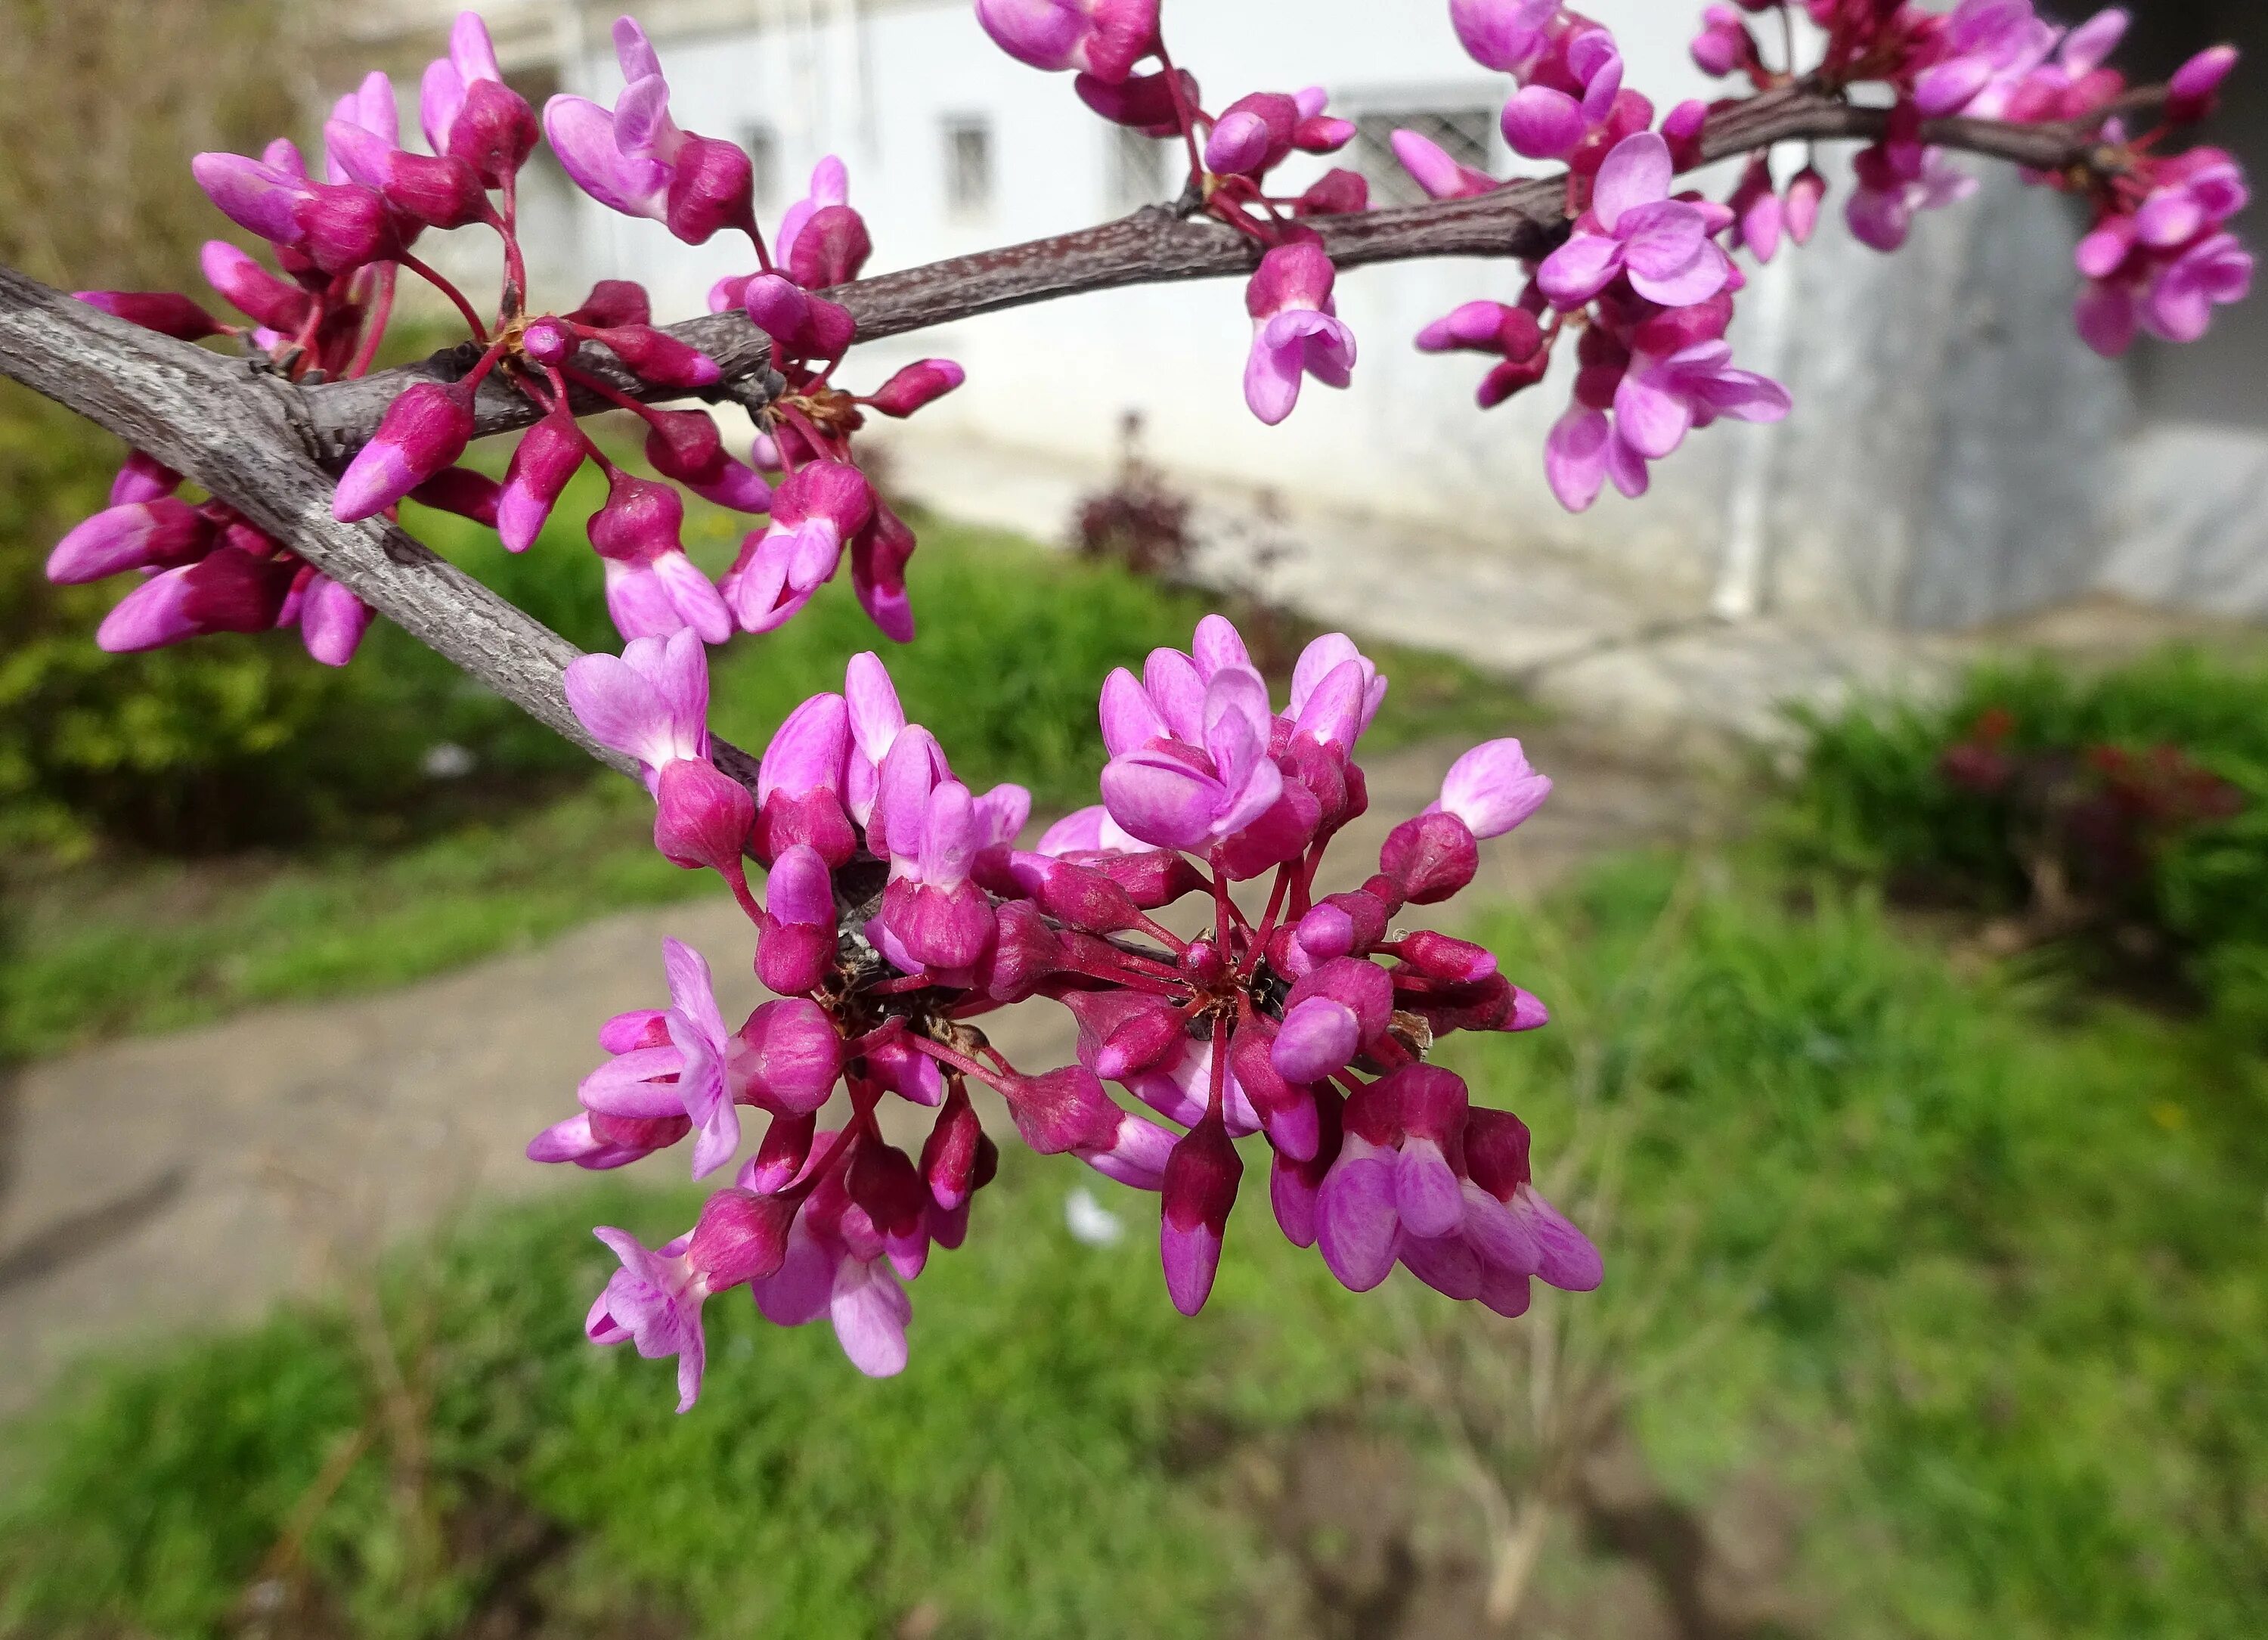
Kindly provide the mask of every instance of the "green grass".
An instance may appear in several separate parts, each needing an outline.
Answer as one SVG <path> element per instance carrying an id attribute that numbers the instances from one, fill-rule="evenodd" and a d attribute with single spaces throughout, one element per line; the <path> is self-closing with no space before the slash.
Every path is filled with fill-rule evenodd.
<path id="1" fill-rule="evenodd" d="M 1599 868 L 1550 911 L 1487 920 L 1507 967 L 1554 1004 L 1550 1031 L 1454 1046 L 1480 1097 L 1530 1118 L 1540 1168 L 1606 1243 L 1609 1284 L 1563 1310 L 1601 1340 L 1644 1449 L 1667 1487 L 1699 1504 L 1761 1466 L 1801 1527 L 1790 1585 L 1832 1636 L 2206 1640 L 2268 1631 L 2268 1075 L 2207 1031 L 1950 964 L 1864 898 L 1701 862 L 1638 860 Z M 410 1488 L 365 1338 L 333 1306 L 85 1373 L 18 1434 L 0 1515 L 0 1606 L 25 1634 L 217 1633 L 297 1514 L 311 1520 L 291 1581 L 339 1632 L 447 1635 L 512 1577 L 511 1543 L 552 1545 L 526 1576 L 552 1633 L 617 1634 L 635 1618 L 696 1635 L 881 1633 L 924 1604 L 947 1635 L 1252 1633 L 1263 1529 L 1235 1513 L 1234 1452 L 1316 1417 L 1379 1417 L 1410 1434 L 1449 1531 L 1475 1520 L 1381 1362 L 1403 1315 L 1513 1345 L 1469 1311 L 1339 1294 L 1273 1232 L 1256 1154 L 1213 1304 L 1193 1324 L 1173 1316 L 1160 1289 L 1146 1204 L 1103 1186 L 1133 1232 L 1114 1251 L 1075 1246 L 1060 1226 L 1061 1193 L 1083 1171 L 1015 1155 L 961 1252 L 939 1255 L 915 1289 L 914 1366 L 901 1381 L 870 1385 L 842 1363 L 824 1327 L 783 1334 L 727 1299 L 712 1307 L 712 1377 L 695 1414 L 674 1419 L 669 1366 L 585 1346 L 576 1326 L 608 1264 L 585 1227 L 617 1222 L 652 1239 L 689 1221 L 687 1194 L 591 1183 L 398 1257 L 381 1290 L 411 1384 L 432 1385 L 419 1429 L 428 1478 Z M 359 1431 L 372 1442 L 323 1508 L 306 1503 L 327 1459 Z M 431 1518 L 451 1553 L 421 1562 L 416 1522 Z"/>
<path id="2" fill-rule="evenodd" d="M 188 866 L 106 862 L 26 883 L 18 897 L 15 948 L 0 972 L 0 1060 L 54 1053 L 105 1035 L 176 1028 L 261 1001 L 320 997 L 401 983 L 551 934 L 610 910 L 711 890 L 700 874 L 678 873 L 652 852 L 649 810 L 628 783 L 560 768 L 562 744 L 472 688 L 426 676 L 445 665 L 383 624 L 371 638 L 372 690 L 402 696 L 399 718 L 429 695 L 461 696 L 460 732 L 492 766 L 569 795 L 532 804 L 496 803 L 443 828 L 401 823 L 402 843 L 312 848 L 293 855 Z M 924 520 L 911 575 L 920 632 L 911 646 L 892 646 L 871 626 L 843 585 L 829 586 L 802 616 L 774 635 L 740 639 L 712 654 L 712 720 L 721 735 L 757 750 L 792 707 L 814 692 L 841 688 L 844 662 L 862 648 L 883 651 L 910 714 L 935 728 L 962 776 L 979 787 L 1010 779 L 1031 787 L 1043 811 L 1091 802 L 1103 757 L 1094 705 L 1105 674 L 1161 645 L 1186 646 L 1204 601 L 987 531 Z M 618 646 L 598 601 L 598 568 L 580 539 L 580 516 L 599 497 L 588 476 L 542 541 L 517 559 L 464 521 L 425 513 L 418 531 L 547 622 L 588 646 Z M 1368 744 L 1385 750 L 1430 735 L 1506 734 L 1534 716 L 1514 691 L 1447 657 L 1390 648 L 1378 653 L 1395 684 Z M 711 508 L 694 516 L 691 543 L 713 570 L 730 558 L 729 520 Z"/>

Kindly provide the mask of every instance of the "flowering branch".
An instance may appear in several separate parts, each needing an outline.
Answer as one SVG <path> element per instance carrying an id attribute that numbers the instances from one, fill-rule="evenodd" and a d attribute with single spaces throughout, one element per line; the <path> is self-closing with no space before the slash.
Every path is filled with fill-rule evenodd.
<path id="1" fill-rule="evenodd" d="M 1098 226 L 856 281 L 825 292 L 850 313 L 862 343 L 906 334 L 1017 307 L 1124 286 L 1249 275 L 1261 259 L 1261 247 L 1215 220 L 1156 205 Z M 1484 194 L 1314 221 L 1327 255 L 1340 268 L 1445 257 L 1543 257 L 1564 238 L 1568 226 L 1566 177 L 1557 175 L 1510 183 Z M 1801 82 L 1738 101 L 1711 115 L 1698 138 L 1700 163 L 1740 157 L 1793 141 L 1881 140 L 1893 111 L 1859 106 Z M 2104 120 L 2122 112 L 2145 117 L 2164 104 L 2167 88 L 2154 85 L 2085 118 L 2044 125 L 1949 116 L 1923 125 L 1924 142 L 2049 173 L 2088 163 Z M 453 380 L 467 372 L 479 351 L 458 345 L 408 366 L 304 388 L 316 454 L 342 461 L 367 443 L 393 399 L 416 380 Z M 711 397 L 739 397 L 722 389 L 761 379 L 771 358 L 770 339 L 737 308 L 666 326 L 666 333 L 717 362 L 722 374 Z M 541 412 L 500 382 L 482 388 L 473 403 L 475 436 L 530 425 Z M 645 400 L 679 396 L 595 354 L 584 366 L 615 389 Z M 595 394 L 576 394 L 570 403 L 584 415 L 615 407 Z"/>

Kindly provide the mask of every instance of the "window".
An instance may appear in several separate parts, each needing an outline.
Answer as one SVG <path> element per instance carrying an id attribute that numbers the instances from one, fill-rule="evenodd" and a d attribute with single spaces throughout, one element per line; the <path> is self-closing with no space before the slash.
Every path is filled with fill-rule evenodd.
<path id="1" fill-rule="evenodd" d="M 769 125 L 755 123 L 744 131 L 744 144 L 751 162 L 754 203 L 759 213 L 770 213 L 782 203 L 779 192 L 779 150 L 776 131 Z"/>
<path id="2" fill-rule="evenodd" d="M 994 188 L 991 136 L 989 123 L 980 119 L 950 119 L 945 124 L 946 196 L 949 215 L 959 220 L 981 219 L 992 212 Z"/>
<path id="3" fill-rule="evenodd" d="M 1178 139 L 1156 139 L 1131 128 L 1114 125 L 1108 127 L 1108 196 L 1112 210 L 1129 212 L 1145 205 L 1166 201 L 1174 190 L 1169 181 L 1169 156 L 1179 156 L 1182 151 Z"/>
<path id="4" fill-rule="evenodd" d="M 1373 203 L 1382 206 L 1420 203 L 1426 197 L 1394 155 L 1390 140 L 1395 129 L 1409 129 L 1435 143 L 1458 163 L 1484 172 L 1489 168 L 1496 112 L 1488 107 L 1437 107 L 1366 112 L 1357 116 L 1357 137 L 1351 148 L 1352 163 L 1371 182 Z"/>

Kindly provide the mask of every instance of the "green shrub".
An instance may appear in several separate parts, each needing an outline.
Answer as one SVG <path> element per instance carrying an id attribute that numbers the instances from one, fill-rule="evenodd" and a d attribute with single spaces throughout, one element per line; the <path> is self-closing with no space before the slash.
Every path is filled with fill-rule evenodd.
<path id="1" fill-rule="evenodd" d="M 2112 910 L 2163 938 L 2191 975 L 2239 1017 L 2268 1023 L 2268 668 L 2173 649 L 2130 665 L 2088 676 L 2043 658 L 1977 667 L 1945 702 L 1866 701 L 1837 714 L 1799 713 L 1807 743 L 1784 813 L 1785 833 L 1800 858 L 1887 879 L 1896 889 L 2001 912 L 2023 910 L 2036 890 L 2027 856 L 2041 848 L 2036 815 L 2006 795 L 1981 792 L 1947 774 L 1948 751 L 1981 744 L 2034 768 L 2067 763 L 2071 790 L 2084 793 L 2096 761 L 2123 754 L 2129 767 L 2184 767 L 2226 783 L 2235 814 L 2136 830 L 2144 857 L 2140 879 Z M 2086 866 L 2084 839 L 2070 864 Z"/>

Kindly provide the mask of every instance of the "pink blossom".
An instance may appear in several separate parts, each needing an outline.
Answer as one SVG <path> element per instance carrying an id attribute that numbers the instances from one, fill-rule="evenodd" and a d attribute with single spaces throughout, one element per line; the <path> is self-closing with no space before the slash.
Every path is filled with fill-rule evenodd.
<path id="1" fill-rule="evenodd" d="M 709 685 L 705 654 L 697 634 L 681 628 L 667 638 L 650 637 L 630 639 L 619 657 L 600 654 L 583 655 L 568 665 L 562 681 L 570 706 L 594 741 L 637 760 L 650 794 L 658 791 L 661 771 L 674 760 L 707 760 Z"/>
<path id="2" fill-rule="evenodd" d="M 1418 132 L 1399 129 L 1393 133 L 1389 143 L 1399 162 L 1431 199 L 1440 200 L 1473 196 L 1493 190 L 1498 184 L 1496 178 L 1456 161 L 1438 144 Z"/>
<path id="3" fill-rule="evenodd" d="M 541 137 L 535 115 L 525 100 L 504 83 L 484 22 L 475 12 L 460 12 L 452 30 L 447 55 L 429 64 L 422 81 L 420 104 L 421 125 L 434 153 L 468 161 L 489 186 L 500 187 L 519 172 Z"/>
<path id="4" fill-rule="evenodd" d="M 1156 49 L 1159 0 L 975 0 L 978 20 L 998 46 L 1021 63 L 1052 72 L 1072 69 L 1108 85 L 1126 81 L 1135 63 Z"/>
<path id="5" fill-rule="evenodd" d="M 872 489 L 862 472 L 848 463 L 822 461 L 806 464 L 789 477 L 772 496 L 770 526 L 760 536 L 751 535 L 722 584 L 723 595 L 741 630 L 751 632 L 772 632 L 802 610 L 821 585 L 834 578 L 845 546 L 869 522 L 874 504 Z"/>
<path id="6" fill-rule="evenodd" d="M 1571 239 L 1542 264 L 1537 281 L 1554 306 L 1565 309 L 1580 307 L 1606 289 L 1619 276 L 1625 276 L 1639 296 L 1676 308 L 1705 301 L 1723 289 L 1731 277 L 1730 264 L 1709 237 L 1719 224 L 1711 209 L 1668 197 L 1674 169 L 1668 144 L 1655 133 L 1641 132 L 1625 138 L 1612 150 L 1599 172 L 1591 208 L 1578 222 Z"/>
<path id="7" fill-rule="evenodd" d="M 669 89 L 652 46 L 637 23 L 622 17 L 614 26 L 615 46 L 626 85 L 610 113 L 581 96 L 554 96 L 544 107 L 543 124 L 556 154 L 575 184 L 600 203 L 623 214 L 652 218 L 688 244 L 703 243 L 722 228 L 755 233 L 752 205 L 753 173 L 747 155 L 733 144 L 683 132 L 670 117 Z"/>
<path id="8" fill-rule="evenodd" d="M 706 643 L 722 643 L 733 632 L 732 613 L 720 592 L 688 558 L 681 543 L 684 504 L 673 488 L 610 469 L 608 499 L 590 519 L 586 532 L 603 565 L 607 603 L 618 631 L 626 638 L 662 637 L 689 627 Z"/>
<path id="9" fill-rule="evenodd" d="M 1303 375 L 1311 375 L 1330 388 L 1348 386 L 1357 349 L 1351 330 L 1336 317 L 1331 294 L 1336 270 L 1318 246 L 1302 241 L 1277 247 L 1263 257 L 1247 290 L 1247 306 L 1255 325 L 1244 385 L 1247 404 L 1263 424 L 1275 426 L 1287 417 L 1297 403 Z"/>
<path id="10" fill-rule="evenodd" d="M 1961 170 L 1936 148 L 1912 148 L 1910 156 L 1901 145 L 1876 145 L 1861 151 L 1853 161 L 1859 185 L 1845 206 L 1845 219 L 1854 238 L 1879 251 L 1893 251 L 1904 245 L 1915 214 L 1919 211 L 1942 208 L 1970 197 L 1979 187 L 1977 179 Z"/>

